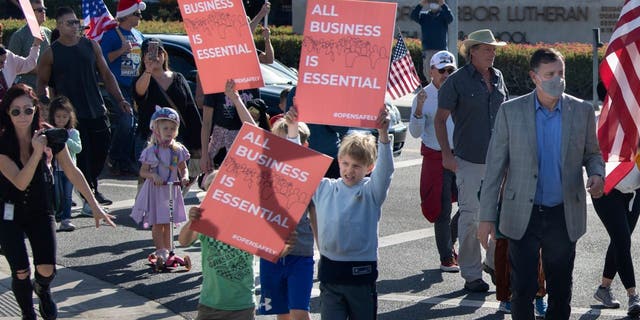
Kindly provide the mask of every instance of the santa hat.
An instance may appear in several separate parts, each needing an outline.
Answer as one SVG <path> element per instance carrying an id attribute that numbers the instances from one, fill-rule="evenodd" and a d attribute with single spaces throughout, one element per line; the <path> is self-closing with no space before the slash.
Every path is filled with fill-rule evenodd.
<path id="1" fill-rule="evenodd" d="M 137 11 L 142 11 L 146 9 L 146 4 L 140 0 L 120 0 L 118 4 L 116 18 L 122 18 L 126 16 L 130 15 Z"/>

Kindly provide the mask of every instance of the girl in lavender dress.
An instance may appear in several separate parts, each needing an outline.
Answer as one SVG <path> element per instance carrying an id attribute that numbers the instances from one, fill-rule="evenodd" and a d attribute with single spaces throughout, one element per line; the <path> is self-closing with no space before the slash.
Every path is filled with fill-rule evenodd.
<path id="1" fill-rule="evenodd" d="M 148 146 L 143 150 L 139 159 L 141 163 L 140 175 L 145 181 L 136 199 L 131 216 L 138 224 L 142 223 L 145 228 L 152 225 L 152 237 L 156 250 L 154 256 L 159 260 L 167 261 L 171 245 L 171 229 L 169 210 L 169 192 L 173 192 L 173 222 L 178 223 L 186 221 L 184 202 L 179 183 L 168 187 L 167 182 L 179 182 L 184 185 L 188 181 L 187 160 L 191 157 L 186 147 L 176 141 L 180 120 L 178 113 L 174 109 L 157 107 L 156 112 L 151 116 L 150 127 L 152 133 Z"/>

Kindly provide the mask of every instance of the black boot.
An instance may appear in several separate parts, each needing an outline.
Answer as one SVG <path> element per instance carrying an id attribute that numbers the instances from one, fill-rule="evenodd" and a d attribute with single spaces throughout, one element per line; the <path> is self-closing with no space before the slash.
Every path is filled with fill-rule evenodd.
<path id="1" fill-rule="evenodd" d="M 57 319 L 57 304 L 53 301 L 50 289 L 50 282 L 54 279 L 55 275 L 55 270 L 52 275 L 48 277 L 44 277 L 38 274 L 36 270 L 35 277 L 33 284 L 33 289 L 40 301 L 39 306 L 39 311 L 42 318 L 46 320 L 53 320 Z"/>
<path id="2" fill-rule="evenodd" d="M 29 278 L 23 279 L 18 279 L 14 277 L 12 280 L 12 291 L 21 310 L 22 314 L 22 319 L 29 320 L 36 320 L 37 318 L 33 306 L 33 301 L 32 297 L 33 289 L 31 281 Z"/>

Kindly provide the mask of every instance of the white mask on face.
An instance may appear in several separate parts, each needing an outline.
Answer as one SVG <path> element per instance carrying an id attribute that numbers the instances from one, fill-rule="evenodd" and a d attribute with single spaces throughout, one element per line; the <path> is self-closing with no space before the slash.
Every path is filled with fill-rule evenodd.
<path id="1" fill-rule="evenodd" d="M 436 11 L 440 9 L 440 5 L 436 3 L 429 3 L 429 9 L 432 11 Z"/>

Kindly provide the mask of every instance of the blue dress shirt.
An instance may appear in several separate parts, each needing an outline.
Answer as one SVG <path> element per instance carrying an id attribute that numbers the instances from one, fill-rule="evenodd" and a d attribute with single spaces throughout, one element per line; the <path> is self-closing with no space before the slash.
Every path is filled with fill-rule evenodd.
<path id="1" fill-rule="evenodd" d="M 537 155 L 538 165 L 538 178 L 534 203 L 538 205 L 549 206 L 555 206 L 563 203 L 563 197 L 561 171 L 561 152 L 562 130 L 562 104 L 560 99 L 552 111 L 550 111 L 541 105 L 535 95 L 536 119 Z"/>

